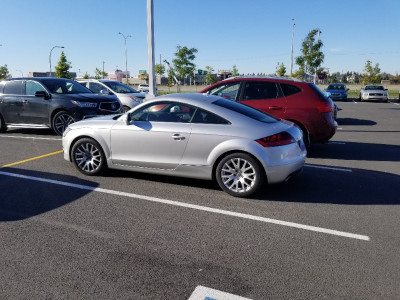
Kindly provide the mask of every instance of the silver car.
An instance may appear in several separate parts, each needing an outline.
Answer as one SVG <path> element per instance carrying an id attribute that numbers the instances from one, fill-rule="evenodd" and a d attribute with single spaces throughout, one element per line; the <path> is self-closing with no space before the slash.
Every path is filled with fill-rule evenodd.
<path id="1" fill-rule="evenodd" d="M 300 130 L 290 122 L 282 121 L 248 106 L 227 100 L 220 97 L 202 94 L 173 94 L 158 97 L 154 100 L 147 101 L 124 114 L 90 119 L 71 124 L 64 133 L 63 138 L 64 159 L 72 162 L 81 173 L 88 175 L 98 175 L 107 168 L 211 180 L 216 180 L 222 189 L 233 196 L 246 197 L 256 192 L 266 183 L 277 183 L 285 181 L 302 169 L 306 158 L 306 150 Z"/>
<path id="2" fill-rule="evenodd" d="M 99 94 L 111 94 L 117 96 L 126 111 L 130 109 L 143 102 L 146 97 L 146 94 L 138 91 L 124 84 L 117 81 L 99 79 L 101 80 L 91 79 L 81 79 L 77 81 L 89 89 L 94 93 Z"/>
<path id="3" fill-rule="evenodd" d="M 360 91 L 360 95 L 359 97 L 360 101 L 376 100 L 381 101 L 388 102 L 388 93 L 384 86 L 380 85 L 365 85 Z"/>

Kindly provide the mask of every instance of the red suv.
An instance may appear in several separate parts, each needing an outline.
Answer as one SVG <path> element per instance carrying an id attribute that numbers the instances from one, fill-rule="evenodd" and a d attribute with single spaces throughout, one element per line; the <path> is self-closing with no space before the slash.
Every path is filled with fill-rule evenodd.
<path id="1" fill-rule="evenodd" d="M 270 114 L 278 118 L 291 121 L 298 125 L 303 131 L 304 135 L 304 139 L 307 145 L 312 142 L 327 142 L 336 132 L 337 124 L 334 119 L 334 103 L 314 84 L 294 79 L 290 79 L 267 77 L 234 77 L 222 81 L 208 87 L 200 92 L 214 94 L 230 100 L 239 102 L 253 107 Z"/>

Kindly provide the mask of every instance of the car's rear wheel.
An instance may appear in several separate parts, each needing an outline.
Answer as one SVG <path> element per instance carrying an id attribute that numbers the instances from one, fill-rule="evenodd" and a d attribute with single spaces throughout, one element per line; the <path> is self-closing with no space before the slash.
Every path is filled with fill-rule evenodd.
<path id="1" fill-rule="evenodd" d="M 52 125 L 53 130 L 59 135 L 62 135 L 65 130 L 68 126 L 70 124 L 75 122 L 74 118 L 67 112 L 65 111 L 60 111 L 62 112 L 58 112 L 53 118 Z"/>
<path id="2" fill-rule="evenodd" d="M 223 158 L 218 164 L 216 170 L 216 179 L 222 190 L 235 197 L 247 197 L 259 191 L 264 181 L 264 173 L 258 162 L 251 156 L 245 153 L 233 153 Z"/>
<path id="3" fill-rule="evenodd" d="M 4 132 L 8 129 L 7 128 L 6 124 L 2 116 L 0 114 L 0 132 Z"/>
<path id="4" fill-rule="evenodd" d="M 82 173 L 89 176 L 101 174 L 106 168 L 105 156 L 103 151 L 101 147 L 95 140 L 88 138 L 82 138 L 76 142 L 72 148 L 71 153 L 71 157 L 74 164 L 77 169 Z"/>

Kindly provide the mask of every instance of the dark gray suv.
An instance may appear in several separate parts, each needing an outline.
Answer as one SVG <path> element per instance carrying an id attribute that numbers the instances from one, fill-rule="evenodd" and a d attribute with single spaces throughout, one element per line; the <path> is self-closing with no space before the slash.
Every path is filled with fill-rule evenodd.
<path id="1" fill-rule="evenodd" d="M 60 136 L 68 125 L 76 121 L 95 116 L 111 114 L 115 114 L 123 112 L 123 108 L 117 97 L 109 95 L 97 95 L 73 80 L 58 78 L 17 78 L 4 80 L 0 82 L 0 132 L 6 131 L 8 127 L 52 128 Z"/>

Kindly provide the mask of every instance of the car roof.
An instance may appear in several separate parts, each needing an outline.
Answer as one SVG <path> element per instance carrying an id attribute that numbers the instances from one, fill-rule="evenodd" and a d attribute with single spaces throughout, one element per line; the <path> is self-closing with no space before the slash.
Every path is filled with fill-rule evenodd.
<path id="1" fill-rule="evenodd" d="M 174 94 L 170 94 L 159 96 L 151 100 L 146 101 L 147 104 L 151 101 L 164 101 L 162 100 L 173 101 L 184 102 L 188 104 L 196 105 L 208 103 L 208 104 L 213 102 L 219 99 L 221 99 L 221 97 L 216 96 L 203 93 L 178 93 Z"/>
<path id="2" fill-rule="evenodd" d="M 276 80 L 281 80 L 291 82 L 306 82 L 299 79 L 290 77 L 266 76 L 236 76 L 234 77 L 230 77 L 226 79 L 222 80 L 225 81 L 233 80 L 248 79 L 259 79 Z"/>
<path id="3" fill-rule="evenodd" d="M 61 80 L 74 81 L 71 79 L 62 78 L 50 77 L 14 77 L 16 78 L 12 78 L 2 79 L 5 81 L 23 80 L 35 80 L 39 81 L 44 80 Z"/>

